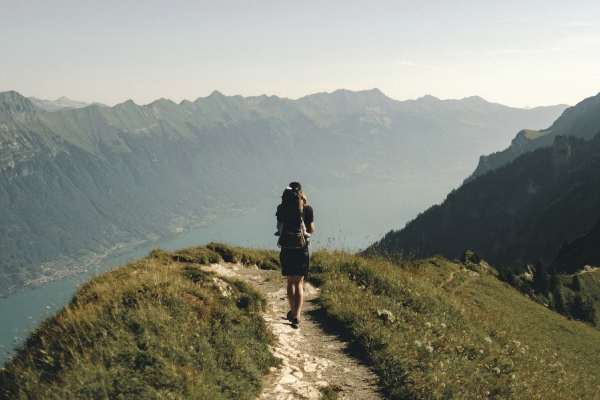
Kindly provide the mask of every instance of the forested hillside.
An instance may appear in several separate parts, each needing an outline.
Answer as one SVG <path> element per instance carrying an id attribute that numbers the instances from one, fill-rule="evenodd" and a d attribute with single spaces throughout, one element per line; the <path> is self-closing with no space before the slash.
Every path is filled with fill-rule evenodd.
<path id="1" fill-rule="evenodd" d="M 600 124 L 600 94 L 593 97 L 588 98 L 579 103 L 575 106 L 567 109 L 549 128 L 541 130 L 524 129 L 518 133 L 507 149 L 485 156 L 481 156 L 478 166 L 469 179 L 473 179 L 489 171 L 500 167 L 512 161 L 522 154 L 544 147 L 550 147 L 557 136 L 567 136 L 572 135 L 586 139 L 592 138 L 598 131 Z"/>
<path id="2" fill-rule="evenodd" d="M 43 273 L 52 273 L 47 262 L 103 251 L 119 244 L 165 237 L 233 208 L 254 207 L 263 199 L 280 195 L 280 188 L 292 179 L 308 182 L 315 187 L 354 185 L 363 182 L 419 179 L 429 181 L 453 179 L 458 182 L 473 168 L 478 155 L 500 146 L 520 127 L 540 128 L 547 125 L 563 111 L 565 105 L 527 110 L 510 108 L 475 98 L 443 101 L 430 96 L 400 103 L 375 90 L 361 92 L 339 91 L 312 95 L 296 100 L 264 96 L 244 98 L 240 96 L 227 97 L 217 92 L 208 97 L 176 104 L 164 98 L 142 107 L 130 101 L 111 107 L 92 106 L 64 111 L 48 112 L 35 107 L 32 102 L 15 92 L 0 93 L 0 252 L 0 292 L 26 284 Z"/>
<path id="3" fill-rule="evenodd" d="M 412 256 L 421 257 L 438 253 L 453 259 L 469 248 L 496 265 L 512 263 L 519 260 L 534 264 L 539 259 L 552 264 L 562 244 L 588 232 L 600 219 L 600 135 L 596 135 L 592 140 L 588 141 L 572 136 L 566 138 L 556 137 L 552 148 L 543 148 L 523 155 L 507 166 L 494 170 L 466 184 L 449 194 L 442 204 L 434 206 L 407 224 L 404 229 L 390 232 L 380 241 L 371 247 L 367 252 L 384 253 L 402 253 L 405 257 Z M 571 272 L 582 267 L 581 263 L 569 264 L 565 262 L 560 264 L 563 271 Z"/>

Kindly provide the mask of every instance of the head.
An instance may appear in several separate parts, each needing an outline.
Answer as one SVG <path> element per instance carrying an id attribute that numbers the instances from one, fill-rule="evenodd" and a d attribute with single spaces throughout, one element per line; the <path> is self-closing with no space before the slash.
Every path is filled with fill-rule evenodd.
<path id="1" fill-rule="evenodd" d="M 291 191 L 297 192 L 300 194 L 303 200 L 304 205 L 308 204 L 307 203 L 307 200 L 305 195 L 303 194 L 301 184 L 298 182 L 294 182 L 296 181 L 289 183 L 289 187 L 293 190 Z"/>

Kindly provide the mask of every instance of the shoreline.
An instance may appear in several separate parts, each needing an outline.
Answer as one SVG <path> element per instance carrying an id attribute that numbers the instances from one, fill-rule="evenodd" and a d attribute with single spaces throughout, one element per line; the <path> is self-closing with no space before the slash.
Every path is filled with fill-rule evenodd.
<path id="1" fill-rule="evenodd" d="M 0 291 L 0 300 L 5 299 L 16 293 L 34 290 L 47 284 L 88 272 L 92 270 L 101 268 L 104 260 L 126 253 L 134 251 L 145 245 L 166 241 L 170 240 L 196 229 L 200 229 L 212 226 L 219 220 L 253 214 L 257 212 L 257 208 L 254 207 L 250 208 L 233 208 L 223 211 L 217 211 L 205 216 L 202 220 L 190 222 L 189 224 L 177 227 L 170 234 L 154 239 L 134 239 L 127 243 L 119 243 L 101 253 L 92 252 L 88 255 L 77 258 L 67 257 L 48 262 L 50 266 L 42 267 L 43 268 L 52 270 L 50 275 L 41 275 L 29 281 L 22 285 L 10 287 L 4 291 Z"/>

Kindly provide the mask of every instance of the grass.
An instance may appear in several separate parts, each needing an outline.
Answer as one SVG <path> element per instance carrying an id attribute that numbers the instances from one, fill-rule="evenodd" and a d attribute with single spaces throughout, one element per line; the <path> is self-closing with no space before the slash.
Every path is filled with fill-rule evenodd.
<path id="1" fill-rule="evenodd" d="M 536 399 L 600 398 L 600 371 L 595 367 L 600 355 L 600 334 L 588 325 L 567 319 L 528 299 L 495 277 L 495 270 L 489 269 L 485 263 L 453 262 L 437 257 L 428 260 L 391 262 L 377 259 L 368 259 L 341 252 L 318 251 L 313 254 L 311 265 L 312 281 L 321 287 L 320 303 L 344 335 L 350 338 L 379 376 L 389 399 L 434 399 L 467 398 Z"/>
<path id="2" fill-rule="evenodd" d="M 71 302 L 32 333 L 13 361 L 0 371 L 0 398 L 37 398 L 60 399 L 93 398 L 171 398 L 250 399 L 260 394 L 262 377 L 278 363 L 267 347 L 275 341 L 261 316 L 266 306 L 266 299 L 244 282 L 217 277 L 201 270 L 199 264 L 218 261 L 221 254 L 207 248 L 196 248 L 170 253 L 154 249 L 148 258 L 135 261 L 93 278 L 78 291 Z M 228 297 L 221 294 L 214 280 L 224 280 L 231 289 Z M 213 246 L 223 250 L 226 246 Z"/>
<path id="3" fill-rule="evenodd" d="M 245 266 L 255 265 L 264 270 L 276 270 L 281 269 L 279 258 L 279 252 L 274 250 L 256 249 L 251 249 L 226 245 L 218 243 L 214 243 L 210 242 L 206 247 L 211 250 L 219 254 L 224 261 L 232 263 L 240 263 Z"/>
<path id="4" fill-rule="evenodd" d="M 339 394 L 342 390 L 342 388 L 337 385 L 333 384 L 330 385 L 318 387 L 321 394 L 321 400 L 336 400 L 339 398 Z"/>

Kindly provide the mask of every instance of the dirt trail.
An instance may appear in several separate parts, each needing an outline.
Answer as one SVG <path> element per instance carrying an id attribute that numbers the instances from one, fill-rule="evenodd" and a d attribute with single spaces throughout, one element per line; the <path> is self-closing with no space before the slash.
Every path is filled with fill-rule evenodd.
<path id="1" fill-rule="evenodd" d="M 293 329 L 285 316 L 290 307 L 287 302 L 285 280 L 279 271 L 265 271 L 254 268 L 246 268 L 238 264 L 221 263 L 203 267 L 204 270 L 211 271 L 223 276 L 238 278 L 251 283 L 269 299 L 269 306 L 264 316 L 265 320 L 279 341 L 271 350 L 274 356 L 282 360 L 282 367 L 278 369 L 274 368 L 264 381 L 264 391 L 259 398 L 281 400 L 306 399 L 318 399 L 322 397 L 318 387 L 327 386 L 340 389 L 338 399 L 384 399 L 379 392 L 377 376 L 367 367 L 349 355 L 348 343 L 341 340 L 337 335 L 327 333 L 327 322 L 319 311 L 314 301 L 318 295 L 318 290 L 308 283 L 304 285 L 305 301 L 299 330 Z"/>

